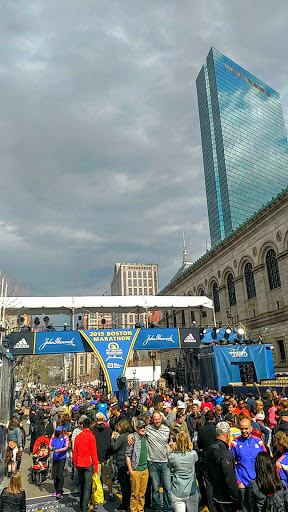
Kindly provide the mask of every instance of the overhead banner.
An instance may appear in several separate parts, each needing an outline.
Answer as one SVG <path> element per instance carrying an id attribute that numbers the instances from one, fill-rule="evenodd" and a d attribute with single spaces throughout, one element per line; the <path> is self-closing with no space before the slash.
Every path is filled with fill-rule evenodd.
<path id="1" fill-rule="evenodd" d="M 180 345 L 179 330 L 175 328 L 168 329 L 157 329 L 154 328 L 150 329 L 141 329 L 137 337 L 134 347 L 135 350 L 166 349 L 179 349 Z"/>
<path id="2" fill-rule="evenodd" d="M 65 353 L 72 353 L 92 351 L 91 347 L 83 339 L 78 331 L 41 331 L 37 332 L 18 332 L 12 333 L 8 336 L 9 348 L 11 355 L 31 355 L 35 354 L 39 355 Z"/>
<path id="3" fill-rule="evenodd" d="M 200 338 L 200 332 L 199 328 L 184 328 L 180 329 L 180 338 L 181 348 L 187 349 L 192 348 L 198 348 L 200 344 L 202 342 Z"/>
<path id="4" fill-rule="evenodd" d="M 81 336 L 79 331 L 63 331 L 59 332 L 55 331 L 50 331 L 46 332 L 39 332 L 35 333 L 36 335 L 35 345 L 35 349 L 34 353 L 39 355 L 61 353 L 75 353 L 91 351 L 91 349 L 83 339 Z"/>
<path id="5" fill-rule="evenodd" d="M 139 330 L 140 329 L 110 329 L 106 330 L 83 330 L 79 331 L 83 337 L 87 342 L 95 354 L 103 370 L 105 378 L 107 384 L 108 392 L 112 392 L 118 389 L 117 380 L 120 374 L 125 373 Z"/>
<path id="6" fill-rule="evenodd" d="M 30 332 L 17 332 L 9 336 L 9 350 L 11 354 L 16 356 L 19 355 L 32 355 L 34 352 L 34 341 L 36 333 Z"/>

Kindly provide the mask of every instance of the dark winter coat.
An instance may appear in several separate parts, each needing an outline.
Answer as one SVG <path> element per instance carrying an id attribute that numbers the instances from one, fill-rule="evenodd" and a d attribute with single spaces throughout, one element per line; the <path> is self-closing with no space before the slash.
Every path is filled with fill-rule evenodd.
<path id="1" fill-rule="evenodd" d="M 109 459 L 111 452 L 111 438 L 112 432 L 111 428 L 106 426 L 105 423 L 96 424 L 91 430 L 94 435 L 96 439 L 96 442 L 98 458 L 100 464 Z"/>
<path id="2" fill-rule="evenodd" d="M 249 501 L 251 505 L 251 512 L 288 512 L 288 489 L 285 487 L 278 491 L 272 496 L 267 497 L 262 493 L 257 484 L 255 479 L 251 481 L 249 488 Z"/>
<path id="3" fill-rule="evenodd" d="M 209 477 L 213 487 L 213 498 L 220 503 L 238 503 L 238 486 L 235 471 L 234 460 L 231 452 L 227 444 L 223 441 L 217 438 L 208 451 L 207 458 L 207 465 Z"/>

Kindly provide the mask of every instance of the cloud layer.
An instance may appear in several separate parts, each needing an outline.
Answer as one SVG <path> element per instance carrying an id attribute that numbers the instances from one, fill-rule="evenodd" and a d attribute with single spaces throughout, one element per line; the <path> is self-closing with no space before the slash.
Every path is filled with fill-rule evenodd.
<path id="1" fill-rule="evenodd" d="M 202 255 L 209 237 L 195 80 L 210 48 L 214 46 L 280 92 L 287 121 L 288 81 L 286 59 L 288 2 L 279 0 L 273 8 L 267 0 L 235 2 L 228 0 L 194 2 L 150 1 L 61 0 L 57 2 L 19 0 L 2 5 L 0 42 L 1 112 L 0 120 L 1 190 L 0 213 L 1 253 L 0 266 L 18 279 L 28 284 L 31 294 L 102 294 L 109 288 L 114 262 L 159 262 L 160 284 L 164 286 L 181 265 L 182 230 L 185 230 L 190 261 Z"/>

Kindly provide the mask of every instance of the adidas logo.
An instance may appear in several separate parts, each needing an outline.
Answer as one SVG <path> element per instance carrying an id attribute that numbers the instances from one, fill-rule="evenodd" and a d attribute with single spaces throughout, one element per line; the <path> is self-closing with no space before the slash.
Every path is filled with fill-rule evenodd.
<path id="1" fill-rule="evenodd" d="M 196 342 L 196 340 L 193 335 L 194 334 L 190 333 L 185 337 L 184 342 L 188 343 L 192 343 Z"/>
<path id="2" fill-rule="evenodd" d="M 25 338 L 23 338 L 19 340 L 14 346 L 15 349 L 27 349 L 27 348 L 29 349 L 30 347 Z"/>

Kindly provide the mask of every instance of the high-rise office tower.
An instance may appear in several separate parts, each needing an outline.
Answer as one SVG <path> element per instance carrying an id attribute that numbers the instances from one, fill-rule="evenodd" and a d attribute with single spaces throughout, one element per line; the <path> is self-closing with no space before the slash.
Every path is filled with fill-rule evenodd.
<path id="1" fill-rule="evenodd" d="M 114 269 L 114 276 L 111 285 L 111 295 L 156 295 L 159 289 L 158 268 L 157 264 L 118 263 L 116 262 Z M 141 314 L 139 320 L 137 314 L 131 311 L 131 314 L 120 314 L 112 313 L 112 319 L 113 327 L 124 327 L 133 328 L 138 320 L 145 324 L 145 314 Z"/>
<path id="2" fill-rule="evenodd" d="M 263 205 L 288 186 L 288 145 L 279 93 L 212 47 L 196 81 L 206 189 L 210 234 L 212 247 L 219 243 Z"/>

